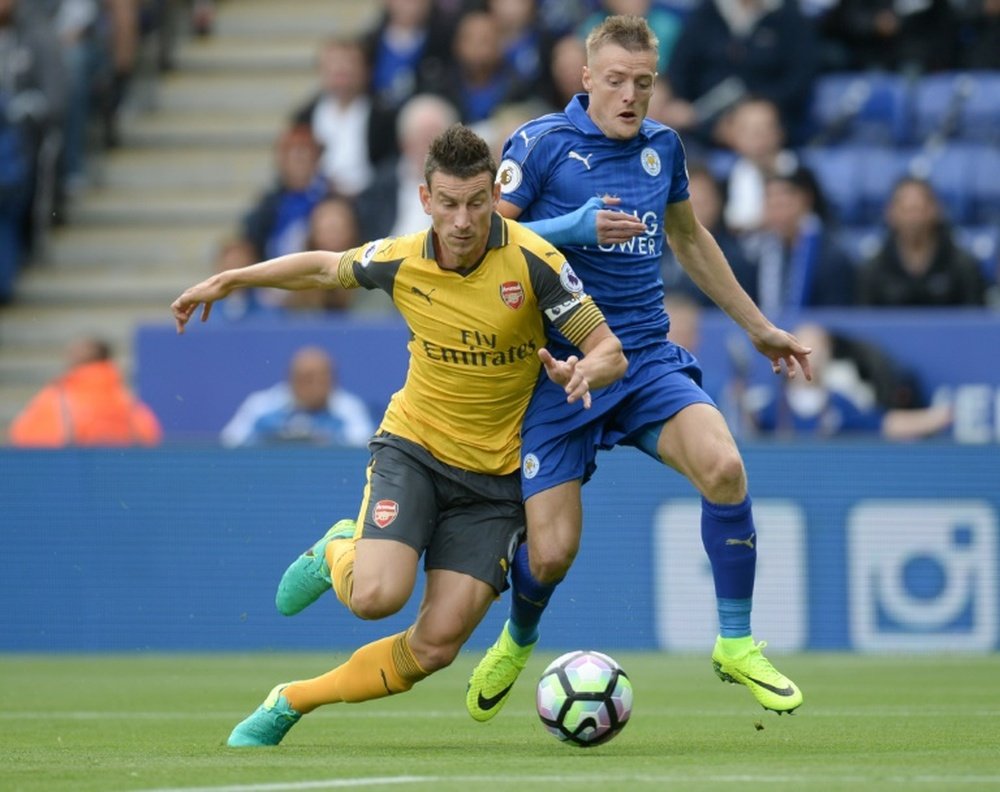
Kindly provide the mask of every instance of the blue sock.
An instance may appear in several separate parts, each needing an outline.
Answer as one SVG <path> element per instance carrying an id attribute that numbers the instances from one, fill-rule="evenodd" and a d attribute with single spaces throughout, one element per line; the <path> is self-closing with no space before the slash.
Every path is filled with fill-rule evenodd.
<path id="1" fill-rule="evenodd" d="M 726 639 L 751 635 L 750 618 L 755 574 L 757 538 L 752 516 L 751 502 L 749 496 L 742 503 L 733 505 L 714 504 L 702 498 L 702 540 L 711 565 L 715 587 L 721 636 Z"/>
<path id="2" fill-rule="evenodd" d="M 543 613 L 548 604 L 550 597 L 558 583 L 544 584 L 536 580 L 530 572 L 527 543 L 522 542 L 517 549 L 511 568 L 512 595 L 508 631 L 515 642 L 520 646 L 527 646 L 537 641 L 539 634 L 538 627 Z"/>

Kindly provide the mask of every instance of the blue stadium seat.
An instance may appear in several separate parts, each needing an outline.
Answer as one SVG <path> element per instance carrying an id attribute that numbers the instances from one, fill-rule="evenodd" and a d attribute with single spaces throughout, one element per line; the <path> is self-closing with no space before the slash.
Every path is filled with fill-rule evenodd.
<path id="1" fill-rule="evenodd" d="M 988 226 L 958 226 L 953 229 L 955 242 L 974 256 L 980 264 L 984 275 L 991 284 L 997 283 L 998 273 L 1000 266 L 1000 225 Z"/>
<path id="2" fill-rule="evenodd" d="M 837 221 L 842 224 L 854 224 L 865 222 L 861 212 L 860 193 L 858 189 L 858 183 L 860 179 L 862 159 L 868 150 L 869 146 L 846 145 L 830 147 L 814 147 L 803 149 L 800 153 L 803 164 L 811 170 L 816 177 L 827 201 L 830 205 Z"/>
<path id="3" fill-rule="evenodd" d="M 855 188 L 858 192 L 858 204 L 860 215 L 860 222 L 870 222 L 881 219 L 892 189 L 900 179 L 910 174 L 916 152 L 912 149 L 897 149 L 882 147 L 871 147 L 863 150 L 859 155 L 858 178 Z"/>
<path id="4" fill-rule="evenodd" d="M 935 134 L 967 142 L 994 143 L 1000 142 L 1000 72 L 968 71 L 928 75 L 915 84 L 913 98 L 913 128 L 918 141 L 923 141 Z"/>
<path id="5" fill-rule="evenodd" d="M 728 149 L 714 148 L 706 152 L 704 159 L 706 166 L 717 180 L 723 183 L 727 182 L 734 165 L 738 158 L 738 154 Z"/>
<path id="6" fill-rule="evenodd" d="M 837 229 L 835 233 L 836 240 L 855 266 L 860 266 L 869 258 L 877 253 L 880 248 L 885 237 L 885 227 L 881 225 L 864 225 L 862 226 L 845 226 Z"/>
<path id="7" fill-rule="evenodd" d="M 996 147 L 984 146 L 979 149 L 970 178 L 970 184 L 973 222 L 980 224 L 1000 225 L 1000 150 Z"/>
<path id="8" fill-rule="evenodd" d="M 916 176 L 927 179 L 936 193 L 949 220 L 956 225 L 975 222 L 975 208 L 973 184 L 973 175 L 987 152 L 984 145 L 953 143 L 933 152 L 922 153 L 911 163 L 911 172 Z"/>
<path id="9" fill-rule="evenodd" d="M 825 143 L 840 141 L 884 145 L 904 144 L 909 141 L 910 119 L 910 88 L 907 79 L 899 75 L 882 72 L 821 74 L 814 86 L 810 117 L 814 138 Z"/>
<path id="10" fill-rule="evenodd" d="M 1000 144 L 1000 72 L 996 71 L 967 72 L 971 85 L 971 91 L 964 104 L 960 134 L 965 139 L 987 143 Z"/>

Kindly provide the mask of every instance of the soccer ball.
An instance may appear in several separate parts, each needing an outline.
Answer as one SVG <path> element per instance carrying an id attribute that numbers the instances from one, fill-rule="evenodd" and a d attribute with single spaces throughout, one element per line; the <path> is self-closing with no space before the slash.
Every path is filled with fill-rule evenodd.
<path id="1" fill-rule="evenodd" d="M 577 651 L 568 652 L 554 660 L 543 672 L 536 688 L 536 709 L 545 728 L 558 739 L 580 747 L 591 747 L 607 742 L 620 732 L 627 723 L 631 713 L 633 697 L 632 685 L 624 670 L 610 657 L 598 651 Z"/>

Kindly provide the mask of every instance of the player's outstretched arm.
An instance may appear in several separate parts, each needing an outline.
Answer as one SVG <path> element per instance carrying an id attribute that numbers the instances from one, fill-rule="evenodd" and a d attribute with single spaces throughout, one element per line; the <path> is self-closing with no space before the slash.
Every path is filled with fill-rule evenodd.
<path id="1" fill-rule="evenodd" d="M 183 333 L 185 326 L 200 305 L 204 305 L 201 320 L 207 321 L 213 304 L 239 288 L 260 287 L 271 287 L 293 290 L 332 288 L 338 286 L 337 271 L 341 256 L 341 252 L 319 251 L 305 251 L 275 258 L 246 267 L 231 269 L 218 273 L 187 289 L 172 303 L 171 307 L 178 333 Z"/>
<path id="2" fill-rule="evenodd" d="M 558 360 L 546 349 L 540 349 L 538 355 L 551 381 L 563 386 L 570 404 L 580 400 L 586 410 L 592 405 L 590 391 L 610 384 L 623 376 L 627 369 L 627 362 L 620 341 L 605 323 L 598 326 L 585 338 L 581 345 L 584 357 L 571 356 L 565 360 Z"/>
<path id="3" fill-rule="evenodd" d="M 619 205 L 620 198 L 606 196 L 602 198 L 592 198 L 572 212 L 557 217 L 527 222 L 522 224 L 555 246 L 564 245 L 616 244 L 646 233 L 646 225 L 632 214 L 606 208 Z M 502 200 L 499 206 L 499 212 L 509 219 L 517 219 L 521 212 L 520 207 Z"/>
<path id="4" fill-rule="evenodd" d="M 665 232 L 676 258 L 698 287 L 744 329 L 756 349 L 771 361 L 772 369 L 778 375 L 784 370 L 789 377 L 794 377 L 800 368 L 808 381 L 812 378 L 808 355 L 812 350 L 803 345 L 791 334 L 775 326 L 766 318 L 736 279 L 724 255 L 713 237 L 696 218 L 689 199 L 668 205 L 665 215 Z"/>

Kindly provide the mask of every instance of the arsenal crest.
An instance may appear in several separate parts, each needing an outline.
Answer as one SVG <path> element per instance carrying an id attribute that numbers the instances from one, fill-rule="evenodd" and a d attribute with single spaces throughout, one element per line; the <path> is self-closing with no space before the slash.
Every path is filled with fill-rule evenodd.
<path id="1" fill-rule="evenodd" d="M 500 295 L 504 303 L 511 309 L 516 310 L 523 304 L 525 296 L 523 288 L 519 281 L 511 281 L 501 284 L 500 289 Z"/>
<path id="2" fill-rule="evenodd" d="M 399 506 L 397 502 L 389 499 L 384 499 L 377 502 L 372 509 L 372 519 L 376 526 L 381 529 L 385 528 L 395 520 L 399 512 Z"/>

